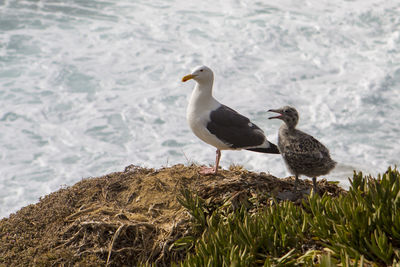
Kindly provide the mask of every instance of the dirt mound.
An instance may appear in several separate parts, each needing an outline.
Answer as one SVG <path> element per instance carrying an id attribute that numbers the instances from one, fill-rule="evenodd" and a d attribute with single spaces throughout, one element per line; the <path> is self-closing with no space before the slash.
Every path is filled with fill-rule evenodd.
<path id="1" fill-rule="evenodd" d="M 228 199 L 234 207 L 245 203 L 249 197 L 260 197 L 266 199 L 270 196 L 299 202 L 311 188 L 311 181 L 307 180 L 299 182 L 299 194 L 292 194 L 294 181 L 293 177 L 279 179 L 267 174 L 250 172 L 240 167 L 234 166 L 227 170 L 223 170 L 216 176 L 199 176 L 197 166 L 188 166 L 178 165 L 157 170 L 141 168 L 133 165 L 126 167 L 125 172 L 116 172 L 102 177 L 85 179 L 70 187 L 61 189 L 40 199 L 39 203 L 28 206 L 0 221 L 0 266 L 74 266 L 132 266 L 140 262 L 155 262 L 158 266 L 167 265 L 182 258 L 183 253 L 169 249 L 174 241 L 188 234 L 190 216 L 176 200 L 182 188 L 188 188 L 198 193 L 201 197 L 218 205 L 223 203 Z M 335 184 L 321 179 L 318 183 L 320 193 L 327 192 L 333 196 L 345 192 Z"/>

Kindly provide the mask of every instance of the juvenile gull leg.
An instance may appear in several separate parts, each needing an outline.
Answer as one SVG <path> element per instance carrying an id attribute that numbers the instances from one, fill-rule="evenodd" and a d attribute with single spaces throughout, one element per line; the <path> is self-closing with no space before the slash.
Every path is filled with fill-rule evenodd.
<path id="1" fill-rule="evenodd" d="M 298 175 L 295 175 L 294 191 L 297 191 L 298 181 Z"/>
<path id="2" fill-rule="evenodd" d="M 218 148 L 216 151 L 216 160 L 215 167 L 202 167 L 200 171 L 200 174 L 206 175 L 210 174 L 214 174 L 216 175 L 218 171 L 218 168 L 221 155 L 221 152 Z"/>
<path id="3" fill-rule="evenodd" d="M 313 183 L 313 187 L 314 193 L 317 193 L 317 190 L 316 177 L 313 177 L 312 179 Z"/>

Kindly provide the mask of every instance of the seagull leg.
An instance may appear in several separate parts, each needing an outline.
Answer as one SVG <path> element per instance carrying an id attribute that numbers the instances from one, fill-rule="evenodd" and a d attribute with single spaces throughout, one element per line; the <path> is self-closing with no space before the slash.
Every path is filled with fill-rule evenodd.
<path id="1" fill-rule="evenodd" d="M 313 187 L 314 193 L 315 193 L 319 192 L 317 190 L 316 177 L 313 177 L 312 179 L 313 183 Z"/>
<path id="2" fill-rule="evenodd" d="M 216 159 L 215 170 L 215 174 L 217 174 L 219 165 L 219 163 L 221 156 L 221 152 L 218 148 L 216 151 Z"/>
<path id="3" fill-rule="evenodd" d="M 295 193 L 297 191 L 298 181 L 298 176 L 296 173 L 295 178 L 294 189 Z"/>
<path id="4" fill-rule="evenodd" d="M 216 159 L 215 166 L 211 168 L 209 167 L 204 167 L 206 166 L 201 167 L 201 169 L 199 173 L 203 175 L 209 175 L 214 174 L 215 176 L 218 172 L 218 168 L 221 155 L 221 151 L 218 149 L 216 151 Z"/>

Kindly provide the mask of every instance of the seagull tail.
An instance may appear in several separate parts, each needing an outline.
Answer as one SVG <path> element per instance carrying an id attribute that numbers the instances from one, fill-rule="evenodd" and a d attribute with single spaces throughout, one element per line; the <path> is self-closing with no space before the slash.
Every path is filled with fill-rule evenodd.
<path id="1" fill-rule="evenodd" d="M 265 153 L 276 154 L 280 154 L 278 147 L 274 144 L 269 142 L 268 141 L 269 147 L 265 148 L 266 147 L 251 148 L 245 149 L 247 150 L 256 152 Z"/>

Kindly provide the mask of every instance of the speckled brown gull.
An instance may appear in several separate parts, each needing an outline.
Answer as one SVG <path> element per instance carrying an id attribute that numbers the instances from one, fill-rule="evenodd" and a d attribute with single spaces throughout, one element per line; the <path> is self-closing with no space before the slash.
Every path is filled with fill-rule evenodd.
<path id="1" fill-rule="evenodd" d="M 203 167 L 200 174 L 217 174 L 219 162 L 221 155 L 221 150 L 237 150 L 244 149 L 257 152 L 279 154 L 277 146 L 269 142 L 261 129 L 247 118 L 234 110 L 218 102 L 212 95 L 212 89 L 214 77 L 212 70 L 206 66 L 202 66 L 197 68 L 190 74 L 183 77 L 181 81 L 185 82 L 191 79 L 195 80 L 196 84 L 192 93 L 187 110 L 187 120 L 191 129 L 196 136 L 203 141 L 217 148 L 216 153 L 216 160 L 214 168 Z"/>
<path id="2" fill-rule="evenodd" d="M 280 119 L 284 121 L 279 130 L 278 143 L 278 147 L 285 162 L 290 172 L 295 175 L 295 190 L 297 190 L 298 178 L 299 175 L 305 175 L 311 178 L 312 176 L 314 192 L 317 192 L 316 181 L 316 177 L 327 174 L 335 167 L 336 163 L 335 161 L 331 159 L 329 151 L 325 146 L 313 137 L 295 128 L 298 122 L 299 116 L 297 110 L 294 108 L 289 106 L 285 106 L 279 109 L 272 109 L 268 111 L 279 113 L 280 115 L 268 118 L 271 119 Z"/>

